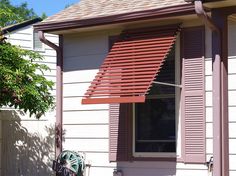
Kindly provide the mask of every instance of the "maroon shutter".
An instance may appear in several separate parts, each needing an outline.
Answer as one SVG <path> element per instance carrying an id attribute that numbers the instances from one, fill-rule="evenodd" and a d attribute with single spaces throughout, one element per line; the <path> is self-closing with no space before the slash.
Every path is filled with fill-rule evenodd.
<path id="1" fill-rule="evenodd" d="M 205 152 L 206 148 L 205 135 L 205 103 L 204 80 L 204 64 L 205 42 L 205 32 L 204 27 L 190 27 L 182 30 L 182 38 L 181 42 L 183 60 L 182 64 L 183 68 L 183 75 L 182 79 L 183 87 L 182 94 L 183 110 L 182 114 L 183 116 L 183 124 L 182 122 L 183 132 L 182 140 L 183 142 L 183 158 L 185 163 L 205 163 Z"/>
<path id="2" fill-rule="evenodd" d="M 109 140 L 109 158 L 110 162 L 117 161 L 128 161 L 130 158 L 131 150 L 132 140 L 130 140 L 132 129 L 132 104 L 110 104 L 110 110 L 109 114 L 110 118 L 109 127 L 109 135 L 110 133 Z"/>

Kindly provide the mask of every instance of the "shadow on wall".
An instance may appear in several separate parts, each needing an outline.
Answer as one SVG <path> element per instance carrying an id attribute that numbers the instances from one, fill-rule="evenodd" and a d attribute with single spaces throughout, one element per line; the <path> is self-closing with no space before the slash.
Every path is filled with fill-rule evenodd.
<path id="1" fill-rule="evenodd" d="M 47 134 L 48 135 L 44 137 L 37 132 L 33 133 L 29 133 L 27 129 L 22 126 L 22 122 L 20 118 L 15 111 L 1 111 L 1 113 L 4 118 L 2 118 L 2 146 L 1 157 L 2 171 L 1 176 L 40 176 L 45 175 L 49 176 L 54 174 L 51 169 L 52 163 L 52 159 L 54 159 L 54 127 L 50 126 L 51 127 L 43 127 Z M 28 123 L 39 123 L 36 121 L 32 121 Z"/>

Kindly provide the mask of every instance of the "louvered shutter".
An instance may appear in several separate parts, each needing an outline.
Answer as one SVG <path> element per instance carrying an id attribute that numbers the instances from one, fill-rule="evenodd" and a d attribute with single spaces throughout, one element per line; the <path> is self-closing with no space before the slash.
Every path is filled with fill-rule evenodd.
<path id="1" fill-rule="evenodd" d="M 110 110 L 109 114 L 110 118 L 109 127 L 109 158 L 111 162 L 116 161 L 126 161 L 130 160 L 130 159 L 132 140 L 129 138 L 133 138 L 131 137 L 132 129 L 132 104 L 110 104 Z"/>
<path id="2" fill-rule="evenodd" d="M 182 115 L 183 115 L 183 134 L 182 138 L 183 142 L 183 158 L 185 163 L 205 163 L 205 152 L 206 148 L 205 135 L 205 104 L 204 81 L 204 64 L 205 42 L 205 31 L 203 27 L 194 27 L 190 28 L 182 29 L 182 46 L 181 44 L 183 60 L 182 65 L 183 75 L 182 79 L 183 85 L 182 95 L 183 109 Z"/>

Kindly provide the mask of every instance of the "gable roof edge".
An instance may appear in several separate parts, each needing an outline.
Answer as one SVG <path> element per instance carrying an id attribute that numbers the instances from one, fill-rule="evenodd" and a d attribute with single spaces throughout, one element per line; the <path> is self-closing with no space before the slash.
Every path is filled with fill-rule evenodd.
<path id="1" fill-rule="evenodd" d="M 38 22 L 42 21 L 42 19 L 38 17 L 39 18 L 35 18 L 30 20 L 24 21 L 20 23 L 15 24 L 8 26 L 7 26 L 3 28 L 2 29 L 2 34 L 4 34 L 9 33 L 24 27 L 34 24 Z"/>

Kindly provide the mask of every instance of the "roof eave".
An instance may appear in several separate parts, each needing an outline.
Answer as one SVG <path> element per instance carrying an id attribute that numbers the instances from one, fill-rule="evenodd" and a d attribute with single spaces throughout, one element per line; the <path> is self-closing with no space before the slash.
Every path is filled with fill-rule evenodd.
<path id="1" fill-rule="evenodd" d="M 39 18 L 35 18 L 30 20 L 24 21 L 20 23 L 15 24 L 10 26 L 5 26 L 7 27 L 2 28 L 2 33 L 4 34 L 15 31 L 16 30 L 20 29 L 27 26 L 37 23 L 41 21 L 42 21 L 42 19 L 38 17 Z"/>
<path id="2" fill-rule="evenodd" d="M 157 18 L 163 18 L 175 16 L 180 16 L 184 15 L 193 14 L 195 13 L 195 10 L 193 4 L 187 4 L 183 5 L 173 6 L 162 8 L 136 12 L 120 14 L 116 15 L 100 17 L 88 19 L 76 20 L 65 21 L 57 22 L 42 22 L 38 24 L 34 25 L 35 30 L 39 31 L 50 32 L 68 29 L 73 29 L 77 28 L 90 27 L 104 25 L 119 23 L 123 23 L 126 22 L 143 20 Z"/>

